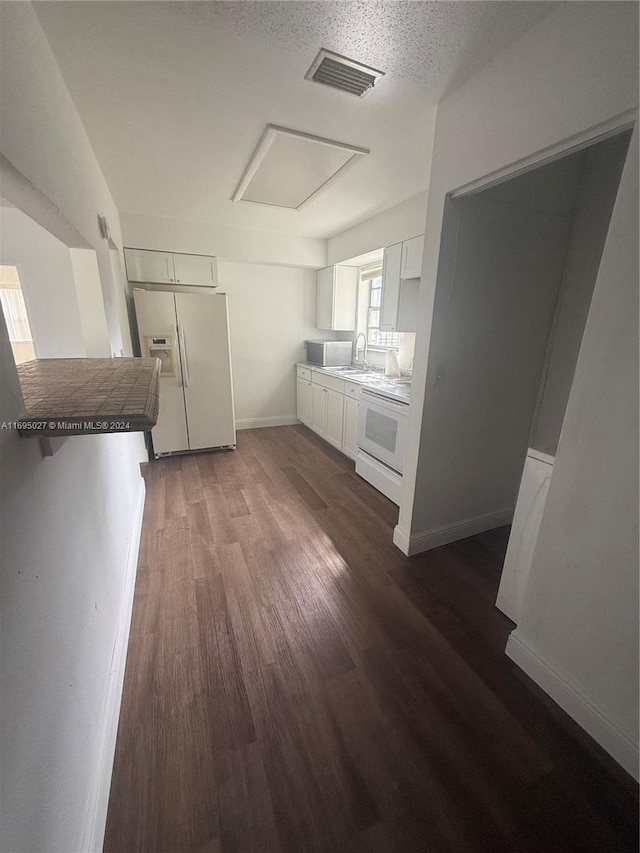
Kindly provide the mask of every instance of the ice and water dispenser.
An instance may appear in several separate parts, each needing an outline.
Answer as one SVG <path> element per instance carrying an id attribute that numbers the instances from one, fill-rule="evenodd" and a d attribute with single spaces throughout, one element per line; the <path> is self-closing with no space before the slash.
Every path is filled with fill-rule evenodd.
<path id="1" fill-rule="evenodd" d="M 176 377 L 177 359 L 173 336 L 144 336 L 146 355 L 157 358 L 161 361 L 160 377 Z"/>

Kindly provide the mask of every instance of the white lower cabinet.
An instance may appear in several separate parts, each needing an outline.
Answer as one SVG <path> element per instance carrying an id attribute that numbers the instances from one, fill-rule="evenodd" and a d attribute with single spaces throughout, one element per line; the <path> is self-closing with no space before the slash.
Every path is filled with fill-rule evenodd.
<path id="1" fill-rule="evenodd" d="M 357 429 L 359 386 L 302 365 L 297 366 L 297 415 L 298 419 L 334 447 L 355 461 L 357 453 Z"/>
<path id="2" fill-rule="evenodd" d="M 326 393 L 327 409 L 327 420 L 325 440 L 331 444 L 339 450 L 342 450 L 343 436 L 343 424 L 344 396 L 340 393 L 329 389 L 325 389 Z"/>
<path id="3" fill-rule="evenodd" d="M 312 414 L 310 427 L 324 437 L 327 431 L 327 389 L 312 383 Z"/>
<path id="4" fill-rule="evenodd" d="M 297 418 L 308 427 L 311 423 L 312 417 L 312 385 L 311 381 L 297 376 Z"/>
<path id="5" fill-rule="evenodd" d="M 342 450 L 343 418 L 343 395 L 330 389 L 323 387 L 312 382 L 311 388 L 312 394 L 312 413 L 309 425 L 316 432 L 326 441 L 339 450 Z"/>
<path id="6" fill-rule="evenodd" d="M 359 404 L 358 400 L 348 396 L 344 396 L 344 403 L 343 434 L 342 452 L 355 461 L 357 454 L 357 437 L 358 415 Z"/>

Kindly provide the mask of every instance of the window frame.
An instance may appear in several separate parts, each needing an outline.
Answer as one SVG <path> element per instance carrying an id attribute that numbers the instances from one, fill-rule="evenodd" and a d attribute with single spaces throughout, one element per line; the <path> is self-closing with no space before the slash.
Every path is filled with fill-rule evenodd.
<path id="1" fill-rule="evenodd" d="M 383 351 L 394 350 L 398 352 L 400 347 L 399 332 L 386 332 L 379 329 L 381 306 L 382 308 L 382 268 L 380 264 L 373 267 L 360 268 L 360 286 L 366 285 L 367 289 L 365 316 L 365 326 L 363 330 L 358 329 L 358 332 L 362 331 L 366 336 L 368 349 Z M 371 311 L 378 311 L 378 325 L 370 325 Z M 374 291 L 380 292 L 379 305 L 372 305 Z M 391 338 L 391 342 L 380 342 L 379 336 L 383 336 L 387 339 Z M 379 280 L 380 285 L 371 286 Z"/>
<path id="2" fill-rule="evenodd" d="M 34 337 L 29 314 L 29 310 L 23 289 L 19 266 L 15 264 L 0 264 L 0 305 L 16 365 L 37 357 Z"/>

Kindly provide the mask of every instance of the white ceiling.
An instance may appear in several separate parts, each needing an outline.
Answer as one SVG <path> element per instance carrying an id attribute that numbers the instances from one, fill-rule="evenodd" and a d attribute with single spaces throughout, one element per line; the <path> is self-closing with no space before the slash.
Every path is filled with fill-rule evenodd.
<path id="1" fill-rule="evenodd" d="M 121 212 L 269 230 L 327 238 L 427 188 L 436 102 L 557 6 L 552 2 L 381 2 L 333 2 L 107 2 L 46 2 L 34 4 Z M 230 200 L 255 147 L 268 122 L 372 150 L 371 154 L 335 180 L 331 187 L 298 212 Z M 361 99 L 303 80 L 321 46 L 386 72 L 371 93 Z"/>

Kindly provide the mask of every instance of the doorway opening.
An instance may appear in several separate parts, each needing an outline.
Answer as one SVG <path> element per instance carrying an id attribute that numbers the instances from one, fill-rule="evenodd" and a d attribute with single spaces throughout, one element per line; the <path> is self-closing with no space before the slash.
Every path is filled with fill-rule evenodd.
<path id="1" fill-rule="evenodd" d="M 12 351 L 16 365 L 32 360 L 36 358 L 33 336 L 20 280 L 18 266 L 0 264 L 0 304 L 4 315 Z"/>
<path id="2" fill-rule="evenodd" d="M 434 414 L 441 432 L 440 443 L 449 446 L 442 472 L 444 486 L 439 497 L 441 510 L 450 517 L 495 519 L 486 529 L 510 521 L 518 493 L 527 492 L 526 472 L 545 463 L 552 467 L 528 491 L 535 499 L 522 512 L 518 501 L 510 543 L 519 553 L 507 555 L 498 605 L 516 622 L 530 561 L 559 442 L 596 281 L 632 131 L 625 130 L 501 182 L 446 201 L 429 367 L 435 385 L 442 385 L 429 404 L 442 410 Z M 509 590 L 504 586 L 508 564 L 518 573 Z M 448 483 L 444 478 L 446 461 L 450 464 Z M 455 471 L 450 467 L 455 440 Z"/>

